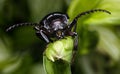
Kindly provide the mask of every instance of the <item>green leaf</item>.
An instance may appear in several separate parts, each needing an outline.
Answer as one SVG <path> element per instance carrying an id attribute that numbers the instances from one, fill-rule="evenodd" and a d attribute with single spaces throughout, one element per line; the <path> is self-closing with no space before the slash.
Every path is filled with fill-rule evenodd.
<path id="1" fill-rule="evenodd" d="M 65 39 L 61 39 L 49 44 L 48 45 L 44 53 L 43 60 L 45 69 L 47 74 L 71 74 L 70 63 L 71 65 L 73 47 L 74 44 L 73 43 L 74 41 L 72 37 L 70 36 L 68 37 L 63 38 Z"/>
<path id="2" fill-rule="evenodd" d="M 49 44 L 48 45 L 44 53 L 47 57 L 48 59 L 54 62 L 57 60 L 61 60 L 59 59 L 69 62 L 71 62 L 72 53 L 73 47 L 74 43 L 73 45 L 73 41 L 72 37 L 67 37 L 65 38 Z"/>
<path id="3" fill-rule="evenodd" d="M 71 70 L 70 65 L 68 62 L 62 60 L 58 60 L 54 62 L 53 62 L 50 60 L 45 56 L 43 56 L 43 60 L 45 69 L 46 70 L 46 74 L 71 74 Z"/>

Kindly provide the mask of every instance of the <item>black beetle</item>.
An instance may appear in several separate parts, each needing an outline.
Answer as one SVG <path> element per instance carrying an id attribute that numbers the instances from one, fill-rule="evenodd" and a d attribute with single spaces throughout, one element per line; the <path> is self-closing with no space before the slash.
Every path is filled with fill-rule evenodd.
<path id="1" fill-rule="evenodd" d="M 69 21 L 69 19 L 68 15 L 63 13 L 57 12 L 51 13 L 44 17 L 40 22 L 41 23 L 22 23 L 13 25 L 6 29 L 6 31 L 8 31 L 16 27 L 28 25 L 34 25 L 35 31 L 36 29 L 36 34 L 39 38 L 43 40 L 47 43 L 54 41 L 56 39 L 60 39 L 65 37 L 66 36 L 70 36 L 74 37 L 77 36 L 76 29 L 78 18 L 79 18 L 83 15 L 99 11 L 100 12 L 105 12 L 109 14 L 111 14 L 109 11 L 101 9 L 93 9 L 95 10 L 91 10 L 83 12 L 79 14 L 75 17 L 71 23 L 69 23 L 68 19 Z"/>

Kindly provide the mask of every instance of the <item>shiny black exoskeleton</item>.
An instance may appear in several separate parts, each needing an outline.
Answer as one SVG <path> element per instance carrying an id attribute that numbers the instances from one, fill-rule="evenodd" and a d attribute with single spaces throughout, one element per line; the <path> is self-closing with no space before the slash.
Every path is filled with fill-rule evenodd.
<path id="1" fill-rule="evenodd" d="M 43 40 L 47 43 L 54 41 L 56 39 L 60 39 L 65 37 L 66 36 L 70 36 L 74 37 L 77 36 L 76 29 L 78 18 L 79 18 L 83 15 L 99 11 L 100 12 L 105 12 L 110 14 L 110 12 L 106 10 L 100 9 L 94 9 L 96 10 L 91 10 L 84 12 L 81 13 L 76 16 L 70 24 L 69 22 L 69 18 L 67 14 L 59 13 L 61 12 L 56 12 L 49 14 L 43 18 L 40 22 L 41 23 L 24 23 L 16 24 L 12 26 L 11 26 L 5 30 L 8 31 L 16 27 L 28 25 L 34 25 L 35 31 L 36 29 L 36 34 L 39 38 Z"/>

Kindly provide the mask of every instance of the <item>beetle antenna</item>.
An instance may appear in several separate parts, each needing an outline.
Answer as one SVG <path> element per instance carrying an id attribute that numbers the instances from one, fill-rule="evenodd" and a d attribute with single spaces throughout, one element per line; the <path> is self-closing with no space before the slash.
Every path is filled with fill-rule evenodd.
<path id="1" fill-rule="evenodd" d="M 76 25 L 77 21 L 81 16 L 92 13 L 97 12 L 104 12 L 110 14 L 112 13 L 108 11 L 103 9 L 93 9 L 95 10 L 91 10 L 83 12 L 79 14 L 74 18 L 69 27 L 69 29 L 72 29 L 73 26 L 75 26 L 74 31 L 76 30 Z"/>
<path id="2" fill-rule="evenodd" d="M 7 32 L 17 27 L 24 26 L 29 26 L 30 25 L 31 26 L 32 25 L 36 26 L 34 25 L 39 25 L 36 23 L 18 23 L 20 24 L 15 24 L 7 28 L 6 31 Z"/>
<path id="3" fill-rule="evenodd" d="M 104 12 L 110 14 L 112 13 L 108 11 L 103 9 L 93 9 L 95 10 L 91 10 L 83 12 L 77 15 L 74 20 L 76 20 L 82 16 L 88 14 L 96 12 Z"/>

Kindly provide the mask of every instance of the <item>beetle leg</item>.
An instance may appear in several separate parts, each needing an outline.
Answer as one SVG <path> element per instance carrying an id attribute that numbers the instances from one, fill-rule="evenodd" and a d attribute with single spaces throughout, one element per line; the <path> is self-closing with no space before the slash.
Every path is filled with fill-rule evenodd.
<path id="1" fill-rule="evenodd" d="M 70 24 L 70 25 L 68 26 L 69 30 L 73 30 L 71 29 L 74 27 L 73 31 L 76 32 L 76 28 L 77 24 L 76 25 L 77 21 L 75 18 Z"/>
<path id="2" fill-rule="evenodd" d="M 78 35 L 76 35 L 74 41 L 74 50 L 76 51 L 78 48 Z"/>
<path id="3" fill-rule="evenodd" d="M 72 58 L 71 63 L 71 68 L 73 71 L 75 60 L 75 59 L 77 55 L 75 54 L 77 54 L 78 44 L 78 36 L 79 35 L 75 36 L 74 42 L 74 46 Z"/>
<path id="4" fill-rule="evenodd" d="M 44 34 L 43 30 L 39 30 L 41 31 L 37 31 L 36 34 L 38 37 L 48 43 L 50 43 L 50 39 Z"/>

